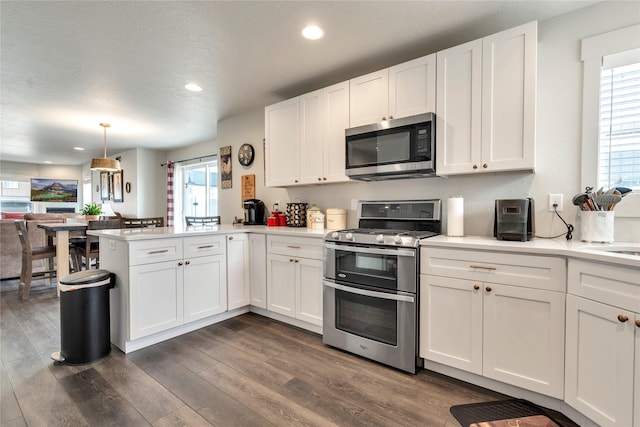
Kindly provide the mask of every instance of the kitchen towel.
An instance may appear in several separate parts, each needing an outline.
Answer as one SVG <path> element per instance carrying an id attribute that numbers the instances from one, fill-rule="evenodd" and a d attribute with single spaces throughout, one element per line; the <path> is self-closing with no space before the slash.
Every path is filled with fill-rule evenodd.
<path id="1" fill-rule="evenodd" d="M 448 225 L 447 230 L 447 236 L 464 236 L 464 198 L 457 196 L 448 199 L 447 204 L 447 221 Z"/>

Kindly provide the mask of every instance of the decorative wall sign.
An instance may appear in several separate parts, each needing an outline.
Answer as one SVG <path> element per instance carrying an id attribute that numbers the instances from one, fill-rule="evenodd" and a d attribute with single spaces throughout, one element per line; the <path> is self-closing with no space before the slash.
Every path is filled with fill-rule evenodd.
<path id="1" fill-rule="evenodd" d="M 232 169 L 231 146 L 220 147 L 221 179 L 221 189 L 228 189 L 232 188 Z"/>
<path id="2" fill-rule="evenodd" d="M 242 175 L 242 202 L 251 199 L 255 199 L 255 174 L 249 175 Z M 241 203 L 242 207 L 245 206 Z"/>
<path id="3" fill-rule="evenodd" d="M 113 180 L 113 202 L 123 202 L 123 170 L 116 172 L 114 172 L 112 176 Z"/>
<path id="4" fill-rule="evenodd" d="M 104 171 L 100 173 L 100 197 L 102 201 L 108 201 L 110 197 L 110 179 L 109 172 Z"/>

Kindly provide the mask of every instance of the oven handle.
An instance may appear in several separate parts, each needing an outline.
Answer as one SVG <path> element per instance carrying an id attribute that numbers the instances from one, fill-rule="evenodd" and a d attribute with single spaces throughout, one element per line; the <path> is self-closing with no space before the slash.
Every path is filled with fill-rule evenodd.
<path id="1" fill-rule="evenodd" d="M 351 287 L 329 282 L 325 280 L 323 283 L 326 286 L 330 287 L 347 292 L 361 295 L 371 297 L 389 300 L 406 302 L 413 303 L 415 302 L 415 298 L 412 296 L 400 295 L 366 290 L 358 288 Z"/>
<path id="2" fill-rule="evenodd" d="M 355 252 L 371 254 L 393 255 L 411 257 L 415 257 L 415 251 L 408 249 L 385 249 L 370 247 L 363 247 L 347 245 L 339 245 L 331 243 L 324 243 L 324 247 L 327 248 L 344 251 L 351 252 Z"/>

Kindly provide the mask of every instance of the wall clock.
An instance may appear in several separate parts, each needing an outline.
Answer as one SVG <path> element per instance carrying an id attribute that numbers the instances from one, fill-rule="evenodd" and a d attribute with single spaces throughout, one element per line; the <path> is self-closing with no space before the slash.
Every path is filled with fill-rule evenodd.
<path id="1" fill-rule="evenodd" d="M 241 145 L 238 152 L 238 159 L 240 164 L 244 166 L 249 166 L 253 162 L 255 153 L 254 148 L 251 144 L 247 143 Z"/>

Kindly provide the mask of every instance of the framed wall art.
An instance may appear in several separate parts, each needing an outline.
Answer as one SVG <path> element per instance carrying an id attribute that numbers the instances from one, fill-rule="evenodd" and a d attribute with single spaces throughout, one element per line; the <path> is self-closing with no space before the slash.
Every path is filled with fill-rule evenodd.
<path id="1" fill-rule="evenodd" d="M 123 202 L 123 170 L 112 173 L 113 189 L 113 202 Z"/>
<path id="2" fill-rule="evenodd" d="M 231 150 L 231 146 L 220 147 L 220 160 L 221 168 L 220 166 L 221 174 L 221 189 L 228 189 L 232 188 L 232 165 Z"/>
<path id="3" fill-rule="evenodd" d="M 100 199 L 103 201 L 108 201 L 110 197 L 110 179 L 109 172 L 100 172 Z"/>

